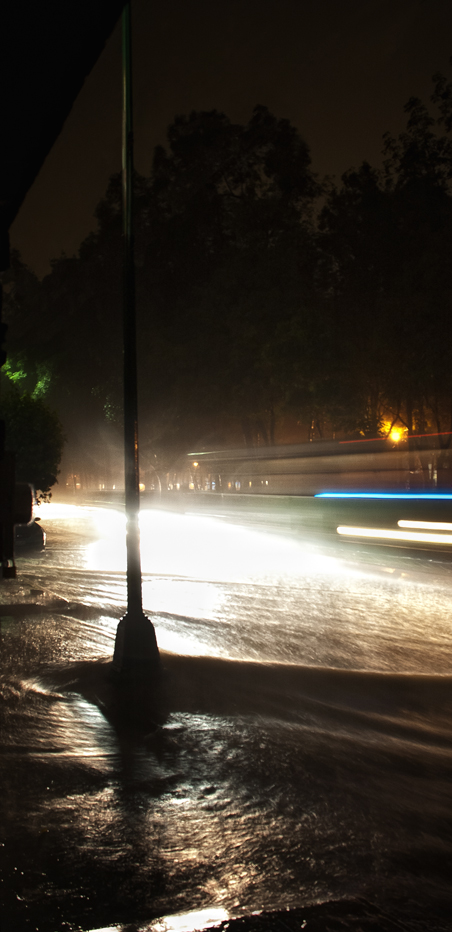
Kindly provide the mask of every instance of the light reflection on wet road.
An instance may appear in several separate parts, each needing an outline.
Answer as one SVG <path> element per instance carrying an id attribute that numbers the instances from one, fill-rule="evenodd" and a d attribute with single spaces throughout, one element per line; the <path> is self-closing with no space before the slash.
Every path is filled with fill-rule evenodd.
<path id="1" fill-rule="evenodd" d="M 305 541 L 263 534 L 213 519 L 150 512 L 142 518 L 144 607 L 154 620 L 168 675 L 168 703 L 156 732 L 141 738 L 117 728 L 108 713 L 111 689 L 108 674 L 116 627 L 125 603 L 123 517 L 114 511 L 48 507 L 46 554 L 19 560 L 19 581 L 8 589 L 24 610 L 2 614 L 1 710 L 4 739 L 1 767 L 5 915 L 12 916 L 14 930 L 91 929 L 152 918 L 184 909 L 212 907 L 229 911 L 295 904 L 339 896 L 364 896 L 408 920 L 416 913 L 417 929 L 442 929 L 451 904 L 452 820 L 451 814 L 452 658 L 451 581 L 446 570 L 399 560 L 370 567 L 338 559 Z M 32 612 L 37 590 L 44 590 L 49 610 Z"/>
<path id="2" fill-rule="evenodd" d="M 153 617 L 161 649 L 184 654 L 195 654 L 391 672 L 451 673 L 451 616 L 452 576 L 448 567 L 425 574 L 425 565 L 398 561 L 395 553 L 392 563 L 360 564 L 331 556 L 310 545 L 309 541 L 261 533 L 250 528 L 233 526 L 212 518 L 149 511 L 143 513 L 141 523 L 144 609 Z M 93 636 L 114 636 L 118 614 L 123 612 L 126 600 L 125 581 L 124 515 L 117 511 L 55 506 L 57 518 L 47 520 L 48 546 L 43 565 L 47 587 L 58 595 L 94 609 Z M 83 633 L 89 636 L 88 621 Z"/>

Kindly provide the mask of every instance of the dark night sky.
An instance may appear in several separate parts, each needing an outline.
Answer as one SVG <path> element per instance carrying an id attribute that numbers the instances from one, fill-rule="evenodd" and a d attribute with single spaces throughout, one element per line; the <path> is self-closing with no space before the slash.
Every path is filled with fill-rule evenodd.
<path id="1" fill-rule="evenodd" d="M 411 95 L 427 100 L 432 88 L 431 75 L 439 70 L 449 74 L 448 62 L 452 52 L 452 5 L 449 0 L 171 0 L 158 4 L 149 0 L 133 0 L 135 160 L 137 170 L 148 175 L 154 146 L 165 141 L 166 128 L 176 114 L 187 114 L 192 110 L 220 109 L 236 122 L 247 122 L 254 104 L 264 104 L 278 117 L 288 117 L 310 145 L 315 172 L 336 176 L 365 159 L 379 165 L 382 134 L 387 130 L 396 133 L 404 127 L 403 106 Z M 121 95 L 120 29 L 118 25 L 78 98 L 62 132 L 27 197 L 11 229 L 11 243 L 39 276 L 49 271 L 49 260 L 64 251 L 71 256 L 94 225 L 93 210 L 104 192 L 110 175 L 120 169 Z"/>

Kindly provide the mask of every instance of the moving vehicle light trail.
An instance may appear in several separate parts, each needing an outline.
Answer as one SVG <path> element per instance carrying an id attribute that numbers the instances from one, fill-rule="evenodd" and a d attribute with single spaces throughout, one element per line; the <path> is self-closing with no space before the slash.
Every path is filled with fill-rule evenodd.
<path id="1" fill-rule="evenodd" d="M 365 538 L 377 541 L 393 541 L 450 546 L 452 542 L 452 534 L 444 533 L 452 530 L 452 522 L 442 521 L 426 521 L 401 518 L 397 520 L 399 530 L 390 528 L 340 524 L 336 529 L 338 534 L 343 537 Z M 375 502 L 400 503 L 404 505 L 411 502 L 435 505 L 435 504 L 452 501 L 452 493 L 444 492 L 364 492 L 354 491 L 352 492 L 326 492 L 318 493 L 313 497 L 320 499 L 340 500 L 351 503 L 361 501 L 365 504 Z M 381 521 L 381 512 L 377 518 Z"/>
<path id="2" fill-rule="evenodd" d="M 448 522 L 438 522 L 418 521 L 400 520 L 397 522 L 400 527 L 424 530 L 432 530 L 445 531 L 447 530 L 452 531 L 452 523 Z"/>
<path id="3" fill-rule="evenodd" d="M 452 534 L 417 533 L 413 531 L 399 531 L 395 530 L 365 527 L 341 526 L 337 526 L 337 532 L 339 535 L 387 540 L 397 540 L 401 541 L 452 545 Z"/>

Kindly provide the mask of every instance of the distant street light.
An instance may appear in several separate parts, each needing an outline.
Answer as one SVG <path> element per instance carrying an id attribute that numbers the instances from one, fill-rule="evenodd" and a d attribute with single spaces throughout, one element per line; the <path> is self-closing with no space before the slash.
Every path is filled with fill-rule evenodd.
<path id="1" fill-rule="evenodd" d="M 131 21 L 130 0 L 125 3 L 122 16 L 123 93 L 122 162 L 124 278 L 123 326 L 124 331 L 124 431 L 127 576 L 127 612 L 118 625 L 116 636 L 113 663 L 114 669 L 121 673 L 142 670 L 151 676 L 160 670 L 160 662 L 154 627 L 149 619 L 144 615 L 142 605 L 142 584 L 139 527 L 139 507 L 140 501 L 139 480 L 136 334 L 135 293 L 135 278 L 132 219 L 133 172 L 132 70 L 131 63 Z"/>

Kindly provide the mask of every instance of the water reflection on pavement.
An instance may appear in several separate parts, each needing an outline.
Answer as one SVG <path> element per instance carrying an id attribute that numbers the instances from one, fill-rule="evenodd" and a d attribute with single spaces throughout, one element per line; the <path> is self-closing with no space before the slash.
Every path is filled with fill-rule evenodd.
<path id="1" fill-rule="evenodd" d="M 49 547 L 41 558 L 20 559 L 19 579 L 3 586 L 1 708 L 3 743 L 0 767 L 2 817 L 3 911 L 13 930 L 90 929 L 150 923 L 152 918 L 186 910 L 213 908 L 227 913 L 362 896 L 419 929 L 441 929 L 450 915 L 452 729 L 450 583 L 447 573 L 425 574 L 399 566 L 359 567 L 312 550 L 306 542 L 263 535 L 210 519 L 153 513 L 142 520 L 145 609 L 153 617 L 167 675 L 165 704 L 148 734 L 121 727 L 112 713 L 109 659 L 125 598 L 122 515 L 94 509 L 62 510 L 43 519 Z"/>

